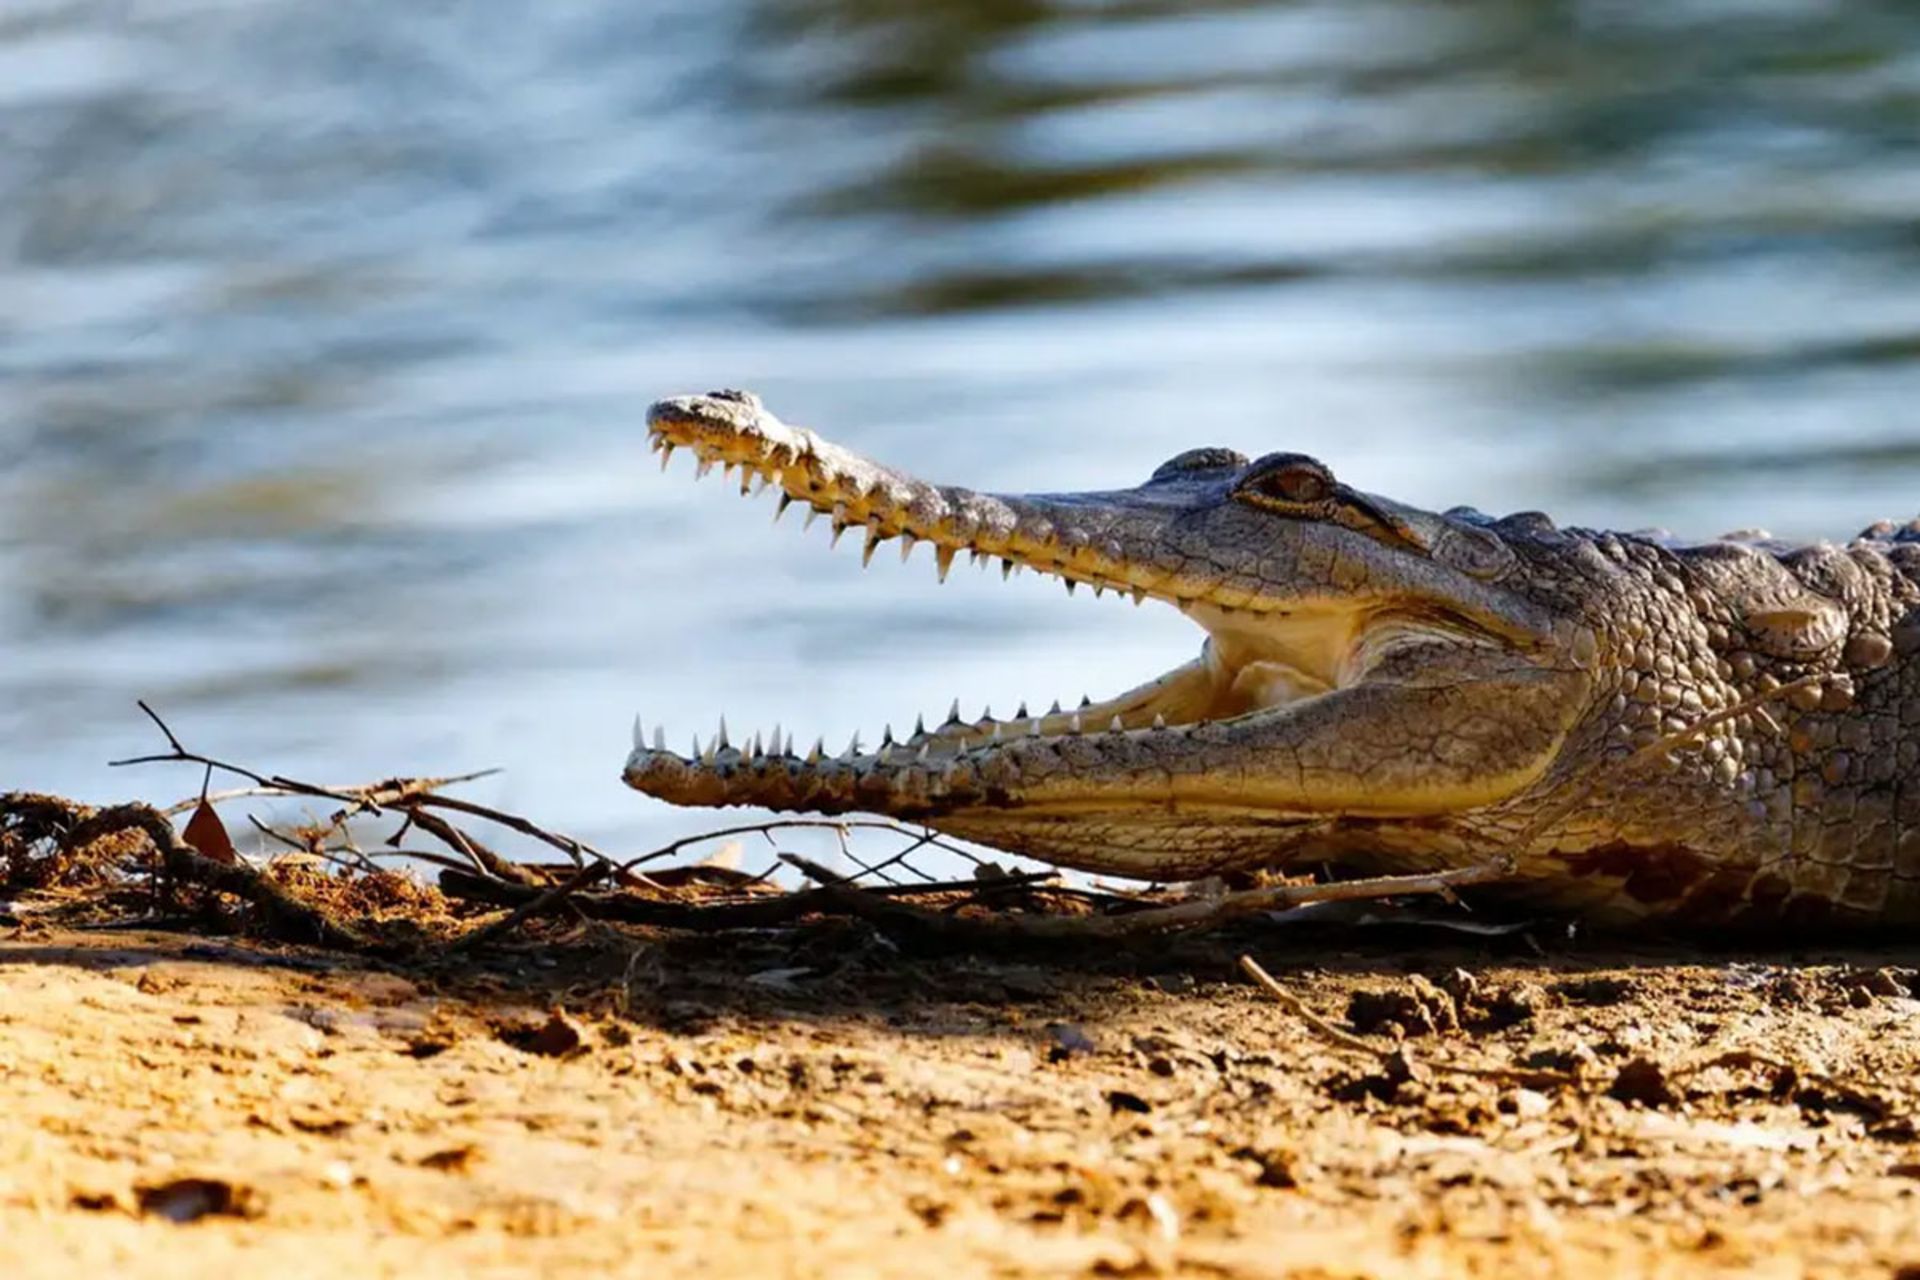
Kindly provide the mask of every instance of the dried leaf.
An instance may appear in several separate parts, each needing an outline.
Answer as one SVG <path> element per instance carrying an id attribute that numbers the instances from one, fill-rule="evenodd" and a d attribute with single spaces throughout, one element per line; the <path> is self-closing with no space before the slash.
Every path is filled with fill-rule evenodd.
<path id="1" fill-rule="evenodd" d="M 184 840 L 203 856 L 214 862 L 230 866 L 239 864 L 240 859 L 223 822 L 210 803 L 203 799 L 196 807 L 185 828 L 183 835 Z"/>

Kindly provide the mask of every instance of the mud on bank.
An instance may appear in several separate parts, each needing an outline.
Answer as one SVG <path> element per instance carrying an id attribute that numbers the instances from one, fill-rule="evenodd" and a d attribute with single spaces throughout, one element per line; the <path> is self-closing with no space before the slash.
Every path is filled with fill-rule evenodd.
<path id="1" fill-rule="evenodd" d="M 13 1276 L 265 1274 L 1141 1274 L 1172 1269 L 1225 1275 L 1920 1274 L 1919 949 L 1755 955 L 1565 946 L 1544 957 L 1514 938 L 1462 946 L 1450 935 L 1312 928 L 1037 960 L 912 954 L 859 920 L 700 939 L 601 928 L 453 962 L 396 965 L 202 935 L 68 930 L 27 917 L 0 928 L 0 1271 Z M 1366 1050 L 1318 1034 L 1232 966 L 1250 948 L 1304 1006 Z"/>

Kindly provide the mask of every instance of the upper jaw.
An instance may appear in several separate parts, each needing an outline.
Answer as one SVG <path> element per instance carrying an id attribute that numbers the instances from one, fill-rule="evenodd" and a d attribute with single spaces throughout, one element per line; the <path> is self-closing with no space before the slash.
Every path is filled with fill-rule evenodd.
<path id="1" fill-rule="evenodd" d="M 781 513 L 796 502 L 830 518 L 836 539 L 849 527 L 863 530 L 867 562 L 883 542 L 899 538 L 903 560 L 922 542 L 930 545 L 943 580 L 958 554 L 1001 560 L 1003 574 L 1027 567 L 1077 585 L 1129 594 L 1137 604 L 1154 597 L 1180 607 L 1263 615 L 1341 611 L 1418 600 L 1437 601 L 1518 644 L 1539 647 L 1551 640 L 1554 621 L 1493 583 L 1333 524 L 1312 519 L 1282 520 L 1247 510 L 1229 496 L 1231 475 L 1209 474 L 1117 491 L 1008 495 L 934 484 L 874 461 L 775 417 L 750 393 L 729 391 L 667 398 L 649 408 L 648 425 L 653 447 L 665 462 L 681 447 L 695 454 L 702 476 L 717 463 L 729 477 L 738 467 L 742 494 L 777 487 Z M 1423 540 L 1444 549 L 1469 533 L 1446 519 L 1363 494 Z"/>
<path id="2" fill-rule="evenodd" d="M 1252 578 L 1206 561 L 1170 555 L 1170 525 L 1195 502 L 1154 498 L 1139 491 L 1094 494 L 1000 495 L 935 485 L 873 461 L 771 415 L 749 392 L 720 392 L 670 398 L 652 405 L 647 418 L 653 446 L 665 459 L 684 446 L 699 459 L 701 475 L 717 463 L 729 477 L 738 466 L 742 493 L 770 486 L 779 488 L 781 511 L 796 501 L 831 519 L 836 535 L 856 525 L 864 530 L 867 561 L 886 540 L 901 539 L 903 560 L 921 542 L 930 545 L 943 580 L 958 553 L 1001 559 L 1004 574 L 1026 567 L 1058 577 L 1068 584 L 1124 592 L 1140 603 L 1152 597 L 1185 607 L 1198 603 L 1257 610 L 1287 606 L 1269 598 Z"/>

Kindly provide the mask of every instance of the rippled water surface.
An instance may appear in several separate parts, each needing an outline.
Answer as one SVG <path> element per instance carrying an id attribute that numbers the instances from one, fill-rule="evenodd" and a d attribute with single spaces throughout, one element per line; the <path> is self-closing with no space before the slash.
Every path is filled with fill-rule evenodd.
<path id="1" fill-rule="evenodd" d="M 198 779 L 113 777 L 102 762 L 153 743 L 131 703 L 148 697 L 200 748 L 327 780 L 503 764 L 479 793 L 616 843 L 701 824 L 627 792 L 616 779 L 635 709 L 683 742 L 714 719 L 846 736 L 921 711 L 1106 691 L 1190 653 L 1198 638 L 1177 615 L 966 574 L 937 590 L 930 561 L 834 554 L 680 461 L 663 477 L 644 448 L 643 406 L 665 392 L 748 385 L 783 415 L 938 479 L 1006 489 L 1124 485 L 1194 444 L 1314 452 L 1359 486 L 1432 506 L 1545 507 L 1569 522 L 1837 535 L 1920 508 L 1920 5 L 1806 0 L 1100 3 L 1089 0 L 653 0 L 631 5 L 254 0 L 13 0 L 0 8 L 0 783 L 104 797 L 179 793 Z"/>

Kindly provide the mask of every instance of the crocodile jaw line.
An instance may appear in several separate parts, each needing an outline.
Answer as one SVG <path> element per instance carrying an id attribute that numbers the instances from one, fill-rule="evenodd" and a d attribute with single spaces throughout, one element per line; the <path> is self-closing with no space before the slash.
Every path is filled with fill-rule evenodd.
<path id="1" fill-rule="evenodd" d="M 648 418 L 653 447 L 665 464 L 680 447 L 694 453 L 702 477 L 717 464 L 730 480 L 738 469 L 742 494 L 777 488 L 781 513 L 796 503 L 830 520 L 835 543 L 850 528 L 862 533 L 867 564 L 883 542 L 899 538 L 903 561 L 922 542 L 931 545 L 942 581 L 958 554 L 1001 561 L 1003 577 L 1026 567 L 1077 586 L 1126 591 L 1138 606 L 1151 597 L 1173 604 L 1210 634 L 1198 657 L 1113 698 L 1035 715 L 962 720 L 957 699 L 946 722 L 896 739 L 890 725 L 870 747 L 858 738 L 837 756 L 821 743 L 799 754 L 790 735 L 731 742 L 723 720 L 717 735 L 685 756 L 670 750 L 657 727 L 650 739 L 639 721 L 625 775 L 630 786 L 682 805 L 747 804 L 836 812 L 861 809 L 907 816 L 963 808 L 992 780 L 992 757 L 1014 744 L 1087 735 L 1184 735 L 1210 723 L 1279 710 L 1360 679 L 1370 650 L 1369 633 L 1393 630 L 1350 601 L 1295 603 L 1286 608 L 1128 561 L 1117 546 L 1100 546 L 1074 529 L 1062 534 L 1021 500 L 932 485 L 890 470 L 770 415 L 752 397 L 704 396 L 661 402 Z"/>

